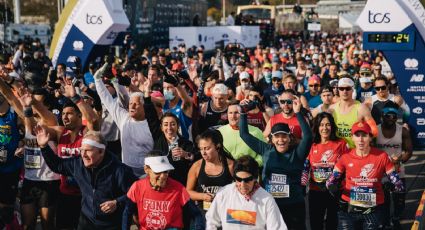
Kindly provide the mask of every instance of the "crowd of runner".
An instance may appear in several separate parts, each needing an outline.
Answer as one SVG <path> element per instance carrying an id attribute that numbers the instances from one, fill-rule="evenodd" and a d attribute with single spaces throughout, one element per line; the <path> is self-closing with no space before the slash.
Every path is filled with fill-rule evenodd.
<path id="1" fill-rule="evenodd" d="M 406 194 L 404 165 L 412 155 L 412 141 L 408 124 L 409 108 L 400 95 L 396 80 L 381 52 L 361 50 L 361 34 L 317 34 L 307 41 L 297 37 L 283 37 L 272 47 L 242 48 L 235 44 L 216 51 L 212 58 L 206 58 L 203 47 L 187 47 L 183 44 L 169 49 L 139 49 L 128 35 L 125 40 L 125 53 L 119 57 L 108 56 L 100 62 L 90 62 L 84 71 L 78 58 L 71 67 L 61 63 L 53 66 L 39 42 L 18 45 L 14 53 L 0 65 L 0 229 L 34 229 L 39 221 L 43 229 L 129 229 L 133 224 L 143 229 L 306 229 L 306 201 L 311 229 L 400 229 Z"/>

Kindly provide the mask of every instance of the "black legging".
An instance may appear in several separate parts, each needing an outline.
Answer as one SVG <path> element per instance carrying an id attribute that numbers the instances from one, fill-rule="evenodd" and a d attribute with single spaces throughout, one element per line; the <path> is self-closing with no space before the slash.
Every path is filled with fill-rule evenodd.
<path id="1" fill-rule="evenodd" d="M 286 224 L 288 228 L 288 230 L 304 230 L 306 229 L 305 218 L 305 204 L 306 203 L 303 202 L 299 203 L 282 205 L 278 205 L 279 209 Z"/>
<path id="2" fill-rule="evenodd" d="M 309 198 L 309 209 L 310 225 L 312 230 L 323 230 L 324 225 L 326 230 L 332 230 L 337 229 L 337 203 L 335 199 L 329 192 L 325 191 L 320 191 L 310 190 L 308 198 Z"/>

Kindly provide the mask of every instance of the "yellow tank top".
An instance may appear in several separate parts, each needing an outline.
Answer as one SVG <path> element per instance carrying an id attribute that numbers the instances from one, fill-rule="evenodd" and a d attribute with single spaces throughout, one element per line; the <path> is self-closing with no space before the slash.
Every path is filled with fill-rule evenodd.
<path id="1" fill-rule="evenodd" d="M 351 129 L 353 124 L 358 121 L 358 112 L 359 106 L 362 104 L 358 101 L 355 101 L 355 103 L 351 110 L 347 113 L 343 115 L 340 111 L 340 102 L 337 103 L 334 110 L 332 114 L 334 118 L 336 125 L 338 129 L 337 132 L 337 136 L 341 138 L 345 139 L 350 148 L 354 148 L 355 147 L 354 143 L 352 139 Z"/>

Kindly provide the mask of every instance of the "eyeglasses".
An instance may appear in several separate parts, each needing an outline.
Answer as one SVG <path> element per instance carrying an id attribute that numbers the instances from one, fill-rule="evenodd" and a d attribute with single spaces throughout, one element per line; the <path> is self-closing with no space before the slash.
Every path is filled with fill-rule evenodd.
<path id="1" fill-rule="evenodd" d="M 272 78 L 272 81 L 279 81 L 280 83 L 281 79 L 277 78 Z"/>
<path id="2" fill-rule="evenodd" d="M 387 113 L 389 114 L 385 114 L 384 117 L 387 119 L 393 119 L 391 120 L 396 119 L 397 119 L 397 114 L 391 113 Z"/>
<path id="3" fill-rule="evenodd" d="M 284 104 L 292 105 L 293 103 L 293 101 L 289 99 L 285 100 L 281 99 L 283 100 L 279 100 L 279 103 L 283 105 Z"/>
<path id="4" fill-rule="evenodd" d="M 352 87 L 338 87 L 338 90 L 341 91 L 351 91 L 352 89 Z"/>
<path id="5" fill-rule="evenodd" d="M 254 181 L 254 177 L 252 175 L 248 177 L 244 178 L 241 178 L 235 175 L 234 177 L 237 182 L 243 182 L 248 183 L 252 181 L 253 179 Z"/>
<path id="6" fill-rule="evenodd" d="M 313 85 L 309 85 L 309 87 L 315 88 L 319 88 L 321 86 L 319 84 L 315 84 Z"/>
<path id="7" fill-rule="evenodd" d="M 381 91 L 382 89 L 382 91 L 387 89 L 387 87 L 385 86 L 376 86 L 378 87 L 374 87 L 376 91 Z"/>

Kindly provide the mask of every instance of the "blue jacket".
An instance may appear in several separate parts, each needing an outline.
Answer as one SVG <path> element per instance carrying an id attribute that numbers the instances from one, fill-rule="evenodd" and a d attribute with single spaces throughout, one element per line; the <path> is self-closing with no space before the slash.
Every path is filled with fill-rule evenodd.
<path id="1" fill-rule="evenodd" d="M 117 226 L 121 226 L 122 220 L 122 216 L 126 203 L 126 194 L 133 183 L 137 179 L 132 172 L 132 169 L 118 161 L 112 154 L 105 152 L 104 159 L 97 168 L 89 168 L 85 167 L 81 157 L 76 157 L 64 159 L 57 156 L 50 147 L 47 146 L 41 149 L 44 158 L 47 164 L 52 171 L 68 176 L 73 176 L 80 188 L 82 196 L 82 207 L 81 212 L 94 224 L 100 227 Z M 114 213 L 107 214 L 101 211 L 100 204 L 112 200 L 117 200 L 118 206 Z"/>

